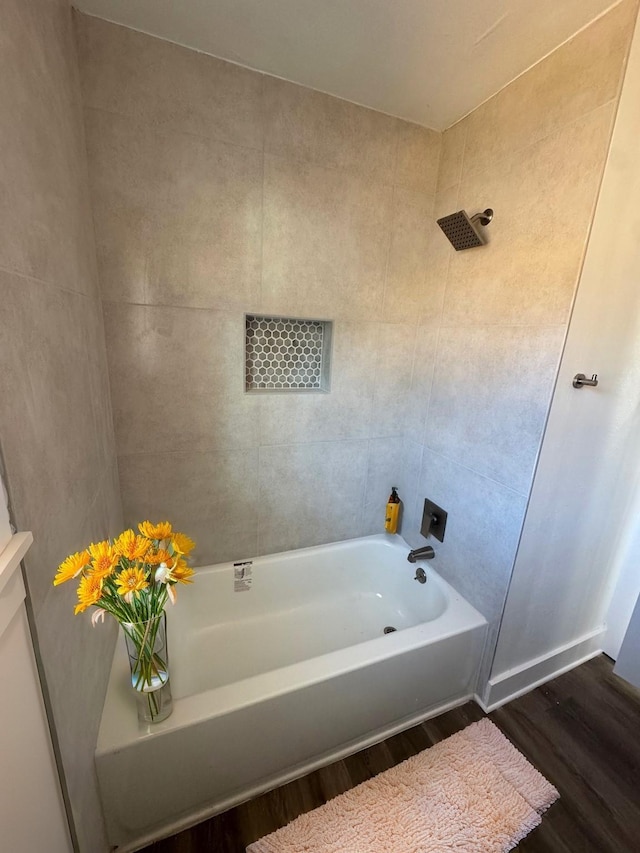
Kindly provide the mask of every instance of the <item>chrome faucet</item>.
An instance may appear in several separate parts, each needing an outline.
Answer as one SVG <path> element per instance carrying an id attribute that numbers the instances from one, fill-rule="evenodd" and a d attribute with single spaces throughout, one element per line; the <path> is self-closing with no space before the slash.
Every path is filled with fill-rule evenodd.
<path id="1" fill-rule="evenodd" d="M 435 555 L 434 549 L 430 546 L 427 546 L 410 551 L 407 558 L 409 562 L 414 563 L 418 560 L 426 560 L 433 559 Z"/>

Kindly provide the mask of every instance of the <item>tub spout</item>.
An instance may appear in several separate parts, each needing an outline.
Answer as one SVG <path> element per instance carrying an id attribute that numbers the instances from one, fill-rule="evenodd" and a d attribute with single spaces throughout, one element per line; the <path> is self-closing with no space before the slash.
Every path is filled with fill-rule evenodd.
<path id="1" fill-rule="evenodd" d="M 407 558 L 409 562 L 414 563 L 418 560 L 425 559 L 423 560 L 433 559 L 435 555 L 434 549 L 430 546 L 425 546 L 425 547 L 417 549 L 410 551 Z"/>

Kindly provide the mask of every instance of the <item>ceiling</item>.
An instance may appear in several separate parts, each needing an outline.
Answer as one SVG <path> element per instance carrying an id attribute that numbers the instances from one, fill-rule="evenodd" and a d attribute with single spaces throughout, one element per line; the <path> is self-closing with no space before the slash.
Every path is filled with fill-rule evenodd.
<path id="1" fill-rule="evenodd" d="M 243 65 L 436 129 L 444 130 L 605 11 L 617 4 L 611 0 L 366 0 L 74 0 L 80 10 Z"/>

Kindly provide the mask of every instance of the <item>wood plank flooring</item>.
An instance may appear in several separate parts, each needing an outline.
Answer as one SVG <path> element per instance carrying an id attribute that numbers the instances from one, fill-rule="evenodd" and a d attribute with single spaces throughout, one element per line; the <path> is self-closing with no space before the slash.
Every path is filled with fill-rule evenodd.
<path id="1" fill-rule="evenodd" d="M 489 717 L 559 790 L 562 798 L 545 814 L 542 824 L 518 846 L 519 853 L 640 853 L 640 692 L 612 674 L 612 663 L 604 654 L 492 713 Z M 324 802 L 443 739 L 485 715 L 475 703 L 469 703 L 266 794 L 181 833 L 145 848 L 145 853 L 244 853 L 247 845 Z"/>

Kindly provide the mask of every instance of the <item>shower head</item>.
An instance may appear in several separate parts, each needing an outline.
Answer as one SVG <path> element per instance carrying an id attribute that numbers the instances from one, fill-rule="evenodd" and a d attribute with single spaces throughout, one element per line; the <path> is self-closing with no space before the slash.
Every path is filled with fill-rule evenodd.
<path id="1" fill-rule="evenodd" d="M 493 209 L 487 209 L 483 212 L 476 214 L 470 218 L 464 210 L 460 211 L 437 220 L 438 224 L 455 249 L 459 251 L 480 246 L 486 244 L 486 238 L 480 229 L 480 225 L 485 226 L 489 224 L 493 217 Z"/>

